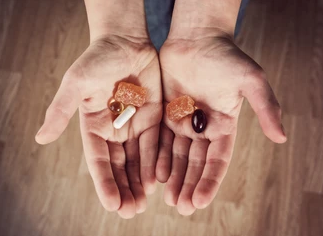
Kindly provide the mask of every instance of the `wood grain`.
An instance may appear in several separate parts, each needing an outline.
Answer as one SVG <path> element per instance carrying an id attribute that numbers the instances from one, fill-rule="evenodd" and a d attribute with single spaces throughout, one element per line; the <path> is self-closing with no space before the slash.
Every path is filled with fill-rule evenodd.
<path id="1" fill-rule="evenodd" d="M 72 120 L 68 128 L 59 140 L 47 146 L 40 146 L 35 143 L 34 136 L 42 122 L 47 107 L 51 101 L 66 70 L 88 45 L 89 39 L 85 9 L 82 0 L 41 0 L 0 0 L 0 236 L 56 236 L 95 235 L 162 236 L 167 235 L 188 236 L 193 235 L 210 236 L 323 236 L 323 41 L 323 0 L 250 0 L 242 30 L 236 42 L 264 68 L 284 111 L 283 120 L 289 139 L 285 145 L 274 145 L 263 135 L 257 120 L 248 103 L 244 103 L 239 122 L 239 130 L 232 163 L 217 197 L 209 207 L 188 217 L 180 216 L 175 209 L 165 205 L 162 198 L 164 185 L 159 185 L 156 193 L 148 198 L 149 205 L 147 211 L 130 220 L 122 220 L 114 213 L 105 213 L 98 200 L 83 157 L 77 114 Z"/>
<path id="2" fill-rule="evenodd" d="M 304 192 L 306 193 L 303 193 L 303 199 L 301 208 L 302 212 L 301 230 L 301 234 L 304 235 L 311 236 L 322 235 L 323 229 L 322 219 L 323 217 L 323 211 L 322 207 L 318 207 L 318 206 L 322 206 L 323 199 L 323 195 L 308 192 Z"/>

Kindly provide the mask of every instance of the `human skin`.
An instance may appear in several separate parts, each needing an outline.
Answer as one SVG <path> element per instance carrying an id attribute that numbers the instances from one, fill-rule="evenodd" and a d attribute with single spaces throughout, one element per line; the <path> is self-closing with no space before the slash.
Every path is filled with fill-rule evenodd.
<path id="1" fill-rule="evenodd" d="M 206 208 L 214 198 L 228 169 L 234 146 L 237 129 L 238 118 L 244 97 L 246 98 L 257 115 L 264 134 L 275 143 L 283 143 L 287 140 L 281 122 L 281 109 L 261 67 L 234 44 L 233 37 L 236 20 L 241 0 L 176 0 L 170 32 L 166 41 L 161 49 L 160 58 L 162 76 L 164 107 L 174 99 L 183 95 L 190 95 L 195 101 L 197 106 L 205 111 L 208 121 L 206 130 L 201 134 L 194 133 L 189 116 L 177 122 L 173 122 L 168 119 L 165 112 L 161 126 L 160 137 L 160 145 L 156 170 L 157 179 L 161 182 L 167 182 L 164 193 L 164 200 L 168 205 L 177 207 L 179 214 L 190 215 L 197 209 Z"/>
<path id="2" fill-rule="evenodd" d="M 36 136 L 36 141 L 41 144 L 47 144 L 54 141 L 60 136 L 67 126 L 71 117 L 79 108 L 80 125 L 85 157 L 97 194 L 104 208 L 110 211 L 117 211 L 122 218 L 131 218 L 137 213 L 143 212 L 146 208 L 146 195 L 154 192 L 156 184 L 155 172 L 158 144 L 159 126 L 162 115 L 162 100 L 160 71 L 157 53 L 151 43 L 147 32 L 144 11 L 144 0 L 85 0 L 90 30 L 90 45 L 68 70 L 64 76 L 59 89 L 47 110 L 44 123 Z M 108 100 L 113 97 L 114 90 L 120 81 L 130 82 L 145 87 L 148 91 L 147 101 L 142 107 L 138 108 L 132 119 L 119 130 L 114 129 L 112 125 L 113 121 L 116 117 L 107 107 Z"/>

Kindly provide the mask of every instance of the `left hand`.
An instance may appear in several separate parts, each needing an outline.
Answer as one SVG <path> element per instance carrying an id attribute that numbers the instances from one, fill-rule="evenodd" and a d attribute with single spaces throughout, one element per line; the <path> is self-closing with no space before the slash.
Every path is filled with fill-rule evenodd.
<path id="1" fill-rule="evenodd" d="M 109 211 L 117 211 L 122 218 L 130 218 L 146 209 L 146 194 L 152 193 L 155 188 L 155 166 L 157 155 L 159 125 L 162 114 L 160 72 L 157 54 L 149 39 L 145 39 L 112 35 L 107 35 L 92 42 L 85 52 L 78 58 L 65 74 L 61 85 L 53 101 L 47 110 L 44 123 L 36 137 L 36 141 L 41 144 L 47 144 L 57 139 L 65 129 L 74 113 L 79 107 L 81 132 L 86 161 L 101 203 Z M 112 124 L 115 117 L 107 106 L 108 100 L 112 98 L 116 87 L 120 81 L 126 81 L 146 88 L 148 92 L 146 103 L 138 109 L 134 116 L 119 130 L 114 129 Z"/>
<path id="2" fill-rule="evenodd" d="M 160 147 L 156 170 L 157 179 L 161 182 L 167 181 L 164 194 L 165 201 L 168 205 L 176 206 L 180 214 L 191 215 L 197 209 L 204 208 L 209 205 L 216 194 L 228 168 L 232 154 L 236 135 L 238 118 L 244 97 L 247 98 L 258 117 L 263 130 L 267 137 L 278 143 L 286 142 L 286 137 L 282 130 L 281 121 L 281 110 L 279 105 L 261 67 L 239 49 L 228 36 L 219 32 L 212 32 L 210 28 L 205 30 L 205 37 L 199 33 L 199 38 L 194 39 L 172 38 L 167 40 L 163 46 L 160 53 L 164 101 L 165 105 L 174 99 L 183 95 L 190 95 L 195 101 L 197 106 L 205 112 L 207 117 L 207 127 L 203 133 L 198 134 L 192 129 L 190 115 L 177 122 L 170 122 L 165 113 L 161 127 L 160 142 Z"/>

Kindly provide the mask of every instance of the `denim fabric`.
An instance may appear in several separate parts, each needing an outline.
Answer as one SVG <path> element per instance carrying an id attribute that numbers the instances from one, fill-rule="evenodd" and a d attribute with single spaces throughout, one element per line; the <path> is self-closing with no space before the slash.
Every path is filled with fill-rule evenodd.
<path id="1" fill-rule="evenodd" d="M 145 7 L 148 29 L 152 42 L 158 51 L 166 39 L 168 34 L 171 22 L 172 14 L 175 0 L 145 0 Z M 239 33 L 245 9 L 247 5 L 249 0 L 242 0 L 239 13 L 237 20 L 235 32 L 235 37 Z"/>
<path id="2" fill-rule="evenodd" d="M 241 27 L 245 11 L 246 8 L 248 4 L 249 0 L 242 0 L 239 12 L 237 19 L 235 30 L 235 37 L 239 34 Z"/>

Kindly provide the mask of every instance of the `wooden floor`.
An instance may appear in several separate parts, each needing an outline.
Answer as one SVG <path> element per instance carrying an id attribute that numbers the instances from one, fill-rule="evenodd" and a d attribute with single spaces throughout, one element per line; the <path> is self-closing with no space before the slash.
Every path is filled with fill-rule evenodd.
<path id="1" fill-rule="evenodd" d="M 34 135 L 41 124 L 47 107 L 54 95 L 66 70 L 87 46 L 89 39 L 84 6 L 81 0 L 0 0 L 0 236 L 104 236 L 108 235 L 147 236 L 197 236 L 323 236 L 323 0 L 251 0 L 240 36 L 236 42 L 263 66 L 283 108 L 283 121 L 290 141 L 283 145 L 273 144 L 263 135 L 256 118 L 248 103 L 244 103 L 239 123 L 239 130 L 232 164 L 216 199 L 207 209 L 198 211 L 190 217 L 180 216 L 173 208 L 166 206 L 162 199 L 163 185 L 159 186 L 158 191 L 149 198 L 148 211 L 130 220 L 122 220 L 114 213 L 106 213 L 99 203 L 83 157 L 79 128 L 78 117 L 74 117 L 66 132 L 58 141 L 47 146 L 36 145 Z"/>

